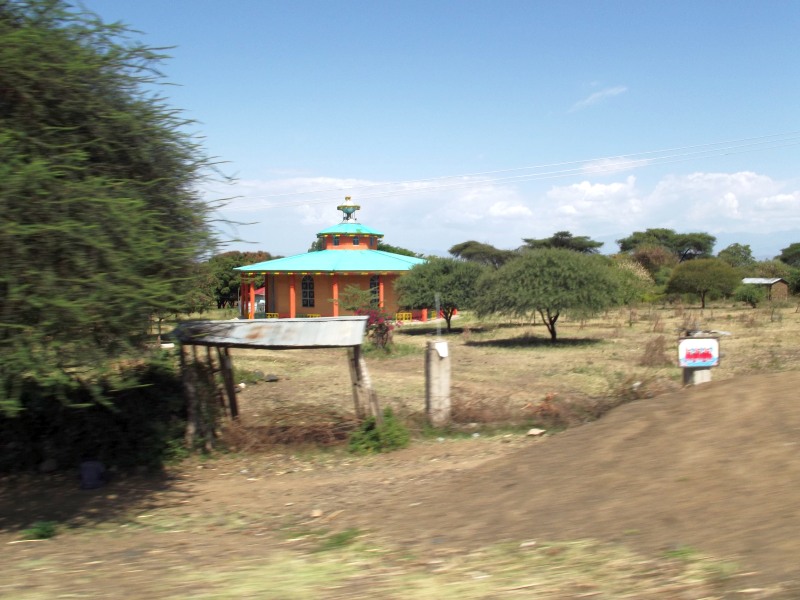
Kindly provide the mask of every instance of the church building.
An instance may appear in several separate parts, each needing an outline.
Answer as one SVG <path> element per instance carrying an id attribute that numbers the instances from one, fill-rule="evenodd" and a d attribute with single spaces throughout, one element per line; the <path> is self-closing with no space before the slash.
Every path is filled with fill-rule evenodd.
<path id="1" fill-rule="evenodd" d="M 361 208 L 346 197 L 345 202 L 337 207 L 343 214 L 342 222 L 317 233 L 320 250 L 243 266 L 235 268 L 242 274 L 240 311 L 242 317 L 252 319 L 257 317 L 278 318 L 345 316 L 353 313 L 343 309 L 339 304 L 339 296 L 347 286 L 355 286 L 363 290 L 370 290 L 373 295 L 373 304 L 394 318 L 400 310 L 394 284 L 396 280 L 415 265 L 423 263 L 424 259 L 377 250 L 377 246 L 383 234 L 357 222 L 356 211 Z M 264 288 L 258 290 L 259 296 L 263 293 L 263 302 L 256 302 L 255 277 L 264 275 Z M 413 318 L 424 320 L 428 311 L 414 311 Z M 399 319 L 410 320 L 412 311 L 406 311 Z"/>

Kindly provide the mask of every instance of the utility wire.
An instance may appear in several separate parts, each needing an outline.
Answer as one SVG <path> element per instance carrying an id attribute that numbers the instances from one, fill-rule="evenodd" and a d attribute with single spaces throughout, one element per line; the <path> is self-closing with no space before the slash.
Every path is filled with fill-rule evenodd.
<path id="1" fill-rule="evenodd" d="M 484 184 L 534 181 L 582 175 L 599 175 L 659 165 L 795 146 L 800 144 L 800 130 L 784 133 L 635 153 L 582 160 L 560 162 L 547 164 L 430 178 L 379 183 L 262 195 L 244 197 L 249 200 L 266 200 L 296 196 L 310 196 L 344 191 L 384 189 L 373 193 L 360 194 L 359 200 L 406 194 L 475 186 Z M 278 208 L 329 203 L 330 198 L 317 200 L 311 199 L 267 204 L 261 208 Z M 520 171 L 534 171 L 516 176 L 480 178 L 484 176 L 511 173 Z M 566 167 L 571 165 L 580 165 L 571 168 L 551 170 L 556 167 Z M 443 182 L 439 185 L 425 185 L 436 183 Z M 459 179 L 451 183 L 445 182 Z"/>

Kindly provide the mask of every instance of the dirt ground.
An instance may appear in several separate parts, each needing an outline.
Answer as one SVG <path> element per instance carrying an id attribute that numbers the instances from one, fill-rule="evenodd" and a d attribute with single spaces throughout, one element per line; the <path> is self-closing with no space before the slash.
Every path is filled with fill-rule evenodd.
<path id="1" fill-rule="evenodd" d="M 419 439 L 406 449 L 379 456 L 355 457 L 340 450 L 274 450 L 231 455 L 179 464 L 162 475 L 121 476 L 101 490 L 80 491 L 72 474 L 4 479 L 0 491 L 0 596 L 25 600 L 61 597 L 106 598 L 200 597 L 204 585 L 193 581 L 192 573 L 212 572 L 223 564 L 239 569 L 288 546 L 302 549 L 304 532 L 322 529 L 365 532 L 380 545 L 433 556 L 470 551 L 503 542 L 518 544 L 590 539 L 619 544 L 647 556 L 696 551 L 735 565 L 737 576 L 717 595 L 664 593 L 657 598 L 800 598 L 800 402 L 800 372 L 792 370 L 766 374 L 739 374 L 693 388 L 665 387 L 673 391 L 619 406 L 599 420 L 539 438 L 518 432 Z M 247 389 L 240 398 L 244 416 L 254 418 L 279 388 L 260 383 Z M 44 541 L 22 541 L 19 531 L 39 520 L 51 520 L 68 526 L 58 536 Z M 516 407 L 552 388 L 510 381 Z M 278 596 L 243 593 L 239 597 L 370 597 L 372 590 L 352 590 L 347 595 Z M 491 386 L 494 368 L 462 386 Z M 547 598 L 620 597 L 567 591 Z M 334 376 L 324 376 L 323 394 L 339 389 Z M 276 383 L 297 386 L 299 377 Z M 397 369 L 404 359 L 380 368 Z M 338 355 L 329 364 L 338 370 Z"/>

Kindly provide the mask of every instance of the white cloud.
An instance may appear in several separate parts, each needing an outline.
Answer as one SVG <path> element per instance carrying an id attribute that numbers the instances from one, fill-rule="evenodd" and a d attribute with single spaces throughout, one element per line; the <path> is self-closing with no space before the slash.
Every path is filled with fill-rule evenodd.
<path id="1" fill-rule="evenodd" d="M 665 227 L 681 231 L 705 231 L 715 235 L 747 231 L 756 236 L 775 231 L 800 231 L 800 190 L 795 183 L 782 182 L 754 172 L 672 174 L 644 186 L 633 174 L 609 182 L 605 170 L 574 183 L 542 189 L 535 183 L 489 183 L 468 178 L 422 182 L 388 183 L 358 179 L 319 177 L 237 182 L 233 191 L 242 196 L 220 213 L 230 219 L 254 223 L 237 229 L 238 237 L 257 242 L 248 248 L 267 250 L 274 253 L 292 254 L 306 251 L 318 231 L 338 222 L 341 216 L 335 207 L 349 194 L 363 207 L 357 216 L 359 221 L 384 233 L 386 242 L 427 253 L 443 253 L 454 244 L 473 239 L 505 248 L 517 247 L 525 237 L 544 237 L 561 230 L 609 241 L 604 251 L 616 250 L 612 240 L 646 228 Z M 745 236 L 738 236 L 741 243 L 749 243 Z M 764 251 L 777 254 L 781 247 Z M 457 182 L 461 187 L 446 186 Z"/>
<path id="2" fill-rule="evenodd" d="M 607 99 L 624 93 L 628 91 L 627 86 L 616 86 L 601 90 L 590 95 L 586 98 L 577 102 L 570 108 L 568 112 L 575 112 L 589 107 Z"/>

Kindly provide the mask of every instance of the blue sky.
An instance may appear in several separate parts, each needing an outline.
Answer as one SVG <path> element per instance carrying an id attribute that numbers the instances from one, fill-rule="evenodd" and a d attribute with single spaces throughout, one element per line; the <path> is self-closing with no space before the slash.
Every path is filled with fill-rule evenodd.
<path id="1" fill-rule="evenodd" d="M 429 254 L 444 254 L 451 245 L 472 239 L 509 249 L 564 229 L 605 242 L 604 253 L 618 250 L 614 240 L 652 226 L 717 235 L 716 252 L 733 242 L 750 244 L 757 258 L 770 258 L 800 237 L 800 3 L 793 1 L 485 1 L 127 0 L 87 0 L 83 4 L 109 22 L 119 20 L 142 32 L 138 39 L 151 46 L 174 46 L 162 69 L 171 85 L 161 91 L 196 124 L 208 153 L 224 162 L 223 169 L 236 183 L 207 182 L 203 191 L 211 199 L 232 197 L 219 216 L 248 224 L 222 230 L 230 249 L 261 249 L 286 256 L 306 251 L 318 231 L 340 221 L 336 207 L 347 194 L 362 206 L 358 220 L 384 233 L 386 242 Z"/>

